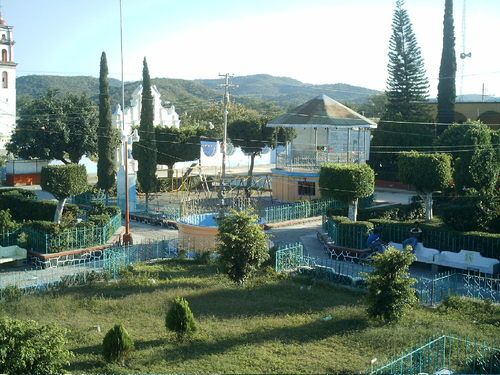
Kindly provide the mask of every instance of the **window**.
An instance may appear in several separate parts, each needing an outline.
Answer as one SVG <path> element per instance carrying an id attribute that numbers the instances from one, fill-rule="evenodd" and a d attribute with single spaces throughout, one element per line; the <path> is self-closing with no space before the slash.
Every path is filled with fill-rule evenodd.
<path id="1" fill-rule="evenodd" d="M 298 184 L 298 195 L 301 196 L 314 196 L 316 195 L 315 188 L 315 183 L 313 180 L 312 182 L 308 181 L 299 181 Z"/>
<path id="2" fill-rule="evenodd" d="M 1 57 L 2 61 L 3 62 L 7 62 L 7 51 L 6 49 L 2 49 Z"/>
<path id="3" fill-rule="evenodd" d="M 6 71 L 2 72 L 2 88 L 8 88 L 8 75 Z"/>

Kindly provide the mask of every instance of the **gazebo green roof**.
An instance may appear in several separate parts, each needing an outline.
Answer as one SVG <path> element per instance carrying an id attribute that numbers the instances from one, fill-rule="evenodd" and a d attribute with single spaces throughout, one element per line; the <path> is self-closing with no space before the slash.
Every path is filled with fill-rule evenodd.
<path id="1" fill-rule="evenodd" d="M 320 95 L 314 98 L 283 115 L 270 121 L 267 125 L 269 127 L 314 128 L 376 128 L 377 124 L 338 102 L 325 95 Z"/>

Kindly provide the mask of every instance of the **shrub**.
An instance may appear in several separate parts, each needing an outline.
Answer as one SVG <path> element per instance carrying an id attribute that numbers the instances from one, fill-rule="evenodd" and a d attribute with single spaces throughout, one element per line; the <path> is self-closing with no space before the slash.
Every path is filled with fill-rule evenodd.
<path id="1" fill-rule="evenodd" d="M 471 196 L 457 197 L 448 204 L 441 206 L 443 221 L 455 230 L 462 231 L 473 231 L 477 230 L 488 231 L 494 231 L 495 227 L 495 220 L 497 220 L 500 210 L 500 198 L 492 195 L 475 194 Z"/>
<path id="2" fill-rule="evenodd" d="M 354 248 L 361 249 L 366 247 L 366 240 L 368 236 L 368 232 L 373 228 L 373 223 L 366 221 L 361 221 L 353 222 L 345 217 L 333 217 L 329 219 L 336 225 L 338 229 L 336 238 L 332 238 L 337 244 L 342 246 Z"/>
<path id="3" fill-rule="evenodd" d="M 187 301 L 181 297 L 176 297 L 173 301 L 166 315 L 165 320 L 165 325 L 167 329 L 176 333 L 178 340 L 182 339 L 196 331 L 196 323 L 192 312 Z"/>
<path id="4" fill-rule="evenodd" d="M 71 352 L 66 349 L 67 343 L 64 330 L 50 325 L 41 325 L 34 321 L 23 321 L 7 319 L 2 319 L 0 322 L 0 373 L 17 374 L 44 375 L 60 374 L 63 373 L 63 368 L 68 365 L 70 360 L 73 356 Z"/>
<path id="5" fill-rule="evenodd" d="M 195 252 L 195 260 L 197 263 L 207 265 L 211 263 L 211 252 L 209 251 L 199 251 Z"/>
<path id="6" fill-rule="evenodd" d="M 230 279 L 241 284 L 269 258 L 267 237 L 262 227 L 258 222 L 257 216 L 245 211 L 233 211 L 227 215 L 219 223 L 218 241 L 219 239 L 218 251 L 220 255 L 220 259 Z"/>
<path id="7" fill-rule="evenodd" d="M 9 209 L 5 209 L 7 210 L 0 210 L 0 231 L 3 232 L 11 232 L 17 229 L 20 225 L 13 221 L 12 216 Z"/>
<path id="8" fill-rule="evenodd" d="M 23 295 L 23 290 L 14 285 L 9 285 L 2 290 L 0 291 L 0 295 L 2 299 L 6 302 L 16 302 L 20 300 Z"/>
<path id="9" fill-rule="evenodd" d="M 102 345 L 103 355 L 106 361 L 111 362 L 119 362 L 123 364 L 125 360 L 128 356 L 134 349 L 134 345 L 133 341 L 126 330 L 123 325 L 119 324 L 111 328 L 104 337 Z"/>
<path id="10" fill-rule="evenodd" d="M 109 223 L 110 219 L 111 219 L 109 215 L 105 214 L 100 214 L 98 215 L 93 215 L 89 216 L 88 221 L 97 226 L 103 226 Z"/>
<path id="11" fill-rule="evenodd" d="M 410 251 L 399 251 L 393 248 L 390 248 L 384 252 L 373 256 L 373 265 L 375 269 L 373 272 L 366 275 L 366 280 L 368 288 L 368 313 L 370 317 L 379 319 L 386 323 L 397 321 L 404 315 L 407 309 L 417 302 L 415 291 L 412 286 L 416 280 L 409 277 L 409 267 L 416 258 Z"/>

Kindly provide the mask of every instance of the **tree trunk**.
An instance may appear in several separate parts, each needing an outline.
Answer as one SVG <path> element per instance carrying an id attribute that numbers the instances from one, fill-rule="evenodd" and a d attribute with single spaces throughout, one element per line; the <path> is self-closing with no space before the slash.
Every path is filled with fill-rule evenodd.
<path id="1" fill-rule="evenodd" d="M 247 198 L 250 198 L 251 194 L 250 189 L 252 184 L 253 178 L 254 160 L 257 154 L 256 153 L 252 153 L 250 156 L 250 165 L 248 173 L 247 184 L 246 183 L 245 193 Z"/>
<path id="2" fill-rule="evenodd" d="M 171 179 L 172 179 L 174 175 L 173 164 L 171 165 L 167 165 L 168 169 L 168 172 L 167 177 Z"/>
<path id="3" fill-rule="evenodd" d="M 357 218 L 358 204 L 358 199 L 355 199 L 350 202 L 349 201 L 348 215 L 349 219 L 354 222 L 356 222 Z"/>
<path id="4" fill-rule="evenodd" d="M 149 193 L 146 192 L 145 195 L 145 211 L 148 212 L 149 212 Z"/>
<path id="5" fill-rule="evenodd" d="M 425 196 L 425 207 L 426 217 L 426 221 L 431 221 L 433 218 L 433 214 L 432 205 L 433 207 L 432 193 L 427 193 Z"/>
<path id="6" fill-rule="evenodd" d="M 58 201 L 58 202 L 54 216 L 54 222 L 58 224 L 60 224 L 62 217 L 64 206 L 66 202 L 66 198 L 63 199 Z"/>

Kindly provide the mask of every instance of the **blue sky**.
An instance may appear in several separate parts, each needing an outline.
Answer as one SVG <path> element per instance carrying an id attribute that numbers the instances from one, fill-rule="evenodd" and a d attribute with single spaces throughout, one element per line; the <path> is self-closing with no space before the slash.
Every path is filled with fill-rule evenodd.
<path id="1" fill-rule="evenodd" d="M 292 77 L 308 83 L 330 83 L 343 82 L 381 90 L 385 88 L 388 44 L 394 0 L 126 0 L 122 0 L 124 18 L 125 80 L 140 80 L 142 58 L 147 56 L 152 77 L 191 78 L 216 78 L 218 73 L 229 72 L 239 75 L 262 73 Z M 2 0 L 2 12 L 9 25 L 13 25 L 19 74 L 98 75 L 100 53 L 106 50 L 111 77 L 120 77 L 119 23 L 119 0 Z M 500 0 L 469 0 L 467 4 L 467 50 L 472 52 L 473 57 L 465 61 L 463 93 L 480 93 L 483 81 L 488 94 L 500 95 L 500 26 Z M 442 23 L 444 0 L 407 0 L 406 4 L 424 58 L 431 87 L 431 94 L 435 95 L 442 42 Z M 462 0 L 455 0 L 455 23 L 458 55 L 462 49 Z M 460 87 L 461 64 L 460 60 L 457 83 Z"/>

